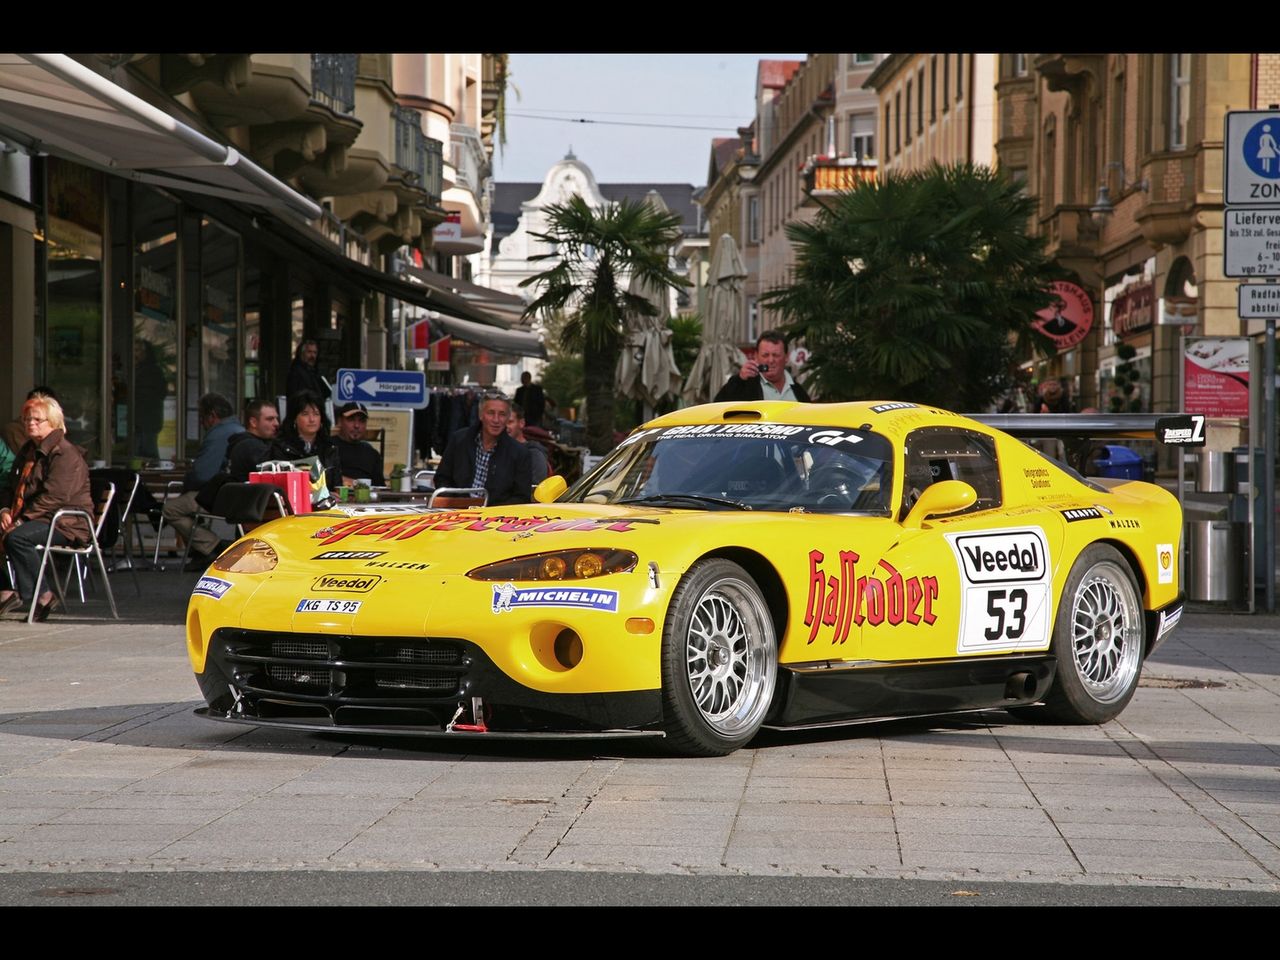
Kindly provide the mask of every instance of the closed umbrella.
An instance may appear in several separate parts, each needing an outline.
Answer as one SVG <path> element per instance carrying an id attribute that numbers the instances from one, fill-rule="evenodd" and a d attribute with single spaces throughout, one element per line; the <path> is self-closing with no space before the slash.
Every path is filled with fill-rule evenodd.
<path id="1" fill-rule="evenodd" d="M 748 274 L 732 236 L 724 233 L 719 240 L 709 279 L 703 328 L 703 342 L 683 390 L 683 396 L 688 403 L 708 402 L 745 361 L 745 356 L 735 343 L 735 338 L 742 325 L 743 307 L 743 281 Z"/>
<path id="2" fill-rule="evenodd" d="M 657 310 L 653 315 L 628 314 L 621 355 L 616 370 L 616 385 L 618 394 L 642 401 L 649 409 L 667 397 L 678 396 L 681 386 L 680 376 L 671 345 L 671 331 L 667 325 L 670 314 L 668 287 L 658 287 L 633 277 L 628 287 L 629 292 L 642 297 Z M 667 213 L 668 208 L 657 191 L 650 191 L 645 200 L 658 212 Z"/>

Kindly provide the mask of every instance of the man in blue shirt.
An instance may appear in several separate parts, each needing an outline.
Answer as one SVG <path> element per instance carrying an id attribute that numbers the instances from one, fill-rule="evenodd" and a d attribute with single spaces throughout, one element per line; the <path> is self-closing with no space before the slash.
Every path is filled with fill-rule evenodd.
<path id="1" fill-rule="evenodd" d="M 210 480 L 221 468 L 226 459 L 228 441 L 233 435 L 243 432 L 245 428 L 235 416 L 231 404 L 219 394 L 209 392 L 199 400 L 199 414 L 201 427 L 206 431 L 198 451 L 184 478 L 184 491 L 197 490 Z"/>

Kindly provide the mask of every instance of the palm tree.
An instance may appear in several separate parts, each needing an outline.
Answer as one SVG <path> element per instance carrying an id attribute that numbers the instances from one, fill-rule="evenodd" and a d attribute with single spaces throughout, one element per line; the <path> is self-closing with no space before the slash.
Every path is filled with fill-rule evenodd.
<path id="1" fill-rule="evenodd" d="M 1031 327 L 1037 311 L 1053 301 L 1047 288 L 1064 273 L 1044 255 L 1044 241 L 1027 232 L 1036 203 L 1012 179 L 981 166 L 934 167 L 865 184 L 839 196 L 810 223 L 787 225 L 798 256 L 794 283 L 762 298 L 786 317 L 791 333 L 803 336 L 810 351 L 806 377 L 825 400 L 899 399 L 981 411 L 1009 387 L 1016 358 L 1035 349 L 1052 354 L 1051 342 Z"/>
<path id="2" fill-rule="evenodd" d="M 548 232 L 531 235 L 551 245 L 552 252 L 529 257 L 530 261 L 556 261 L 554 266 L 520 283 L 542 291 L 525 310 L 528 315 L 541 313 L 546 318 L 563 309 L 574 310 L 562 329 L 561 341 L 567 350 L 583 352 L 587 409 L 587 441 L 592 454 L 604 454 L 614 447 L 615 373 L 622 340 L 624 318 L 628 313 L 652 316 L 656 310 L 646 298 L 628 292 L 627 285 L 634 276 L 657 288 L 687 284 L 668 265 L 668 248 L 681 236 L 679 214 L 657 212 L 646 203 L 625 200 L 595 211 L 578 195 L 563 203 L 547 207 Z"/>

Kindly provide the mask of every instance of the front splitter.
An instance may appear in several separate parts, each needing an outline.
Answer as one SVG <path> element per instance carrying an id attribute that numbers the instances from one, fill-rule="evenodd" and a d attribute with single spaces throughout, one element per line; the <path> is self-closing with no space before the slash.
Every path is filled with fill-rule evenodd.
<path id="1" fill-rule="evenodd" d="M 375 726 L 339 725 L 319 720 L 312 722 L 302 720 L 268 719 L 228 716 L 211 712 L 207 706 L 193 710 L 195 715 L 205 719 L 234 724 L 275 729 L 286 729 L 316 733 L 337 733 L 442 739 L 517 740 L 604 740 L 642 738 L 665 738 L 665 732 L 658 730 L 550 731 L 451 731 L 413 726 L 381 725 Z"/>

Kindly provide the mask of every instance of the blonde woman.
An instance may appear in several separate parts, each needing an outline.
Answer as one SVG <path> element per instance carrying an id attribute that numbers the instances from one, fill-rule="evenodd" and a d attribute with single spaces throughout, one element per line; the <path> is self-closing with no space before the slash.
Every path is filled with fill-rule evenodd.
<path id="1" fill-rule="evenodd" d="M 15 582 L 0 591 L 0 613 L 14 608 L 25 600 L 36 604 L 33 620 L 43 621 L 57 605 L 57 596 L 47 589 L 38 597 L 32 598 L 40 560 L 37 546 L 46 543 L 52 518 L 58 509 L 71 508 L 93 513 L 88 468 L 79 448 L 66 439 L 64 415 L 59 403 L 50 397 L 35 397 L 24 404 L 20 417 L 27 439 L 17 455 L 11 503 L 0 509 L 0 542 L 12 565 Z M 93 534 L 84 517 L 63 517 L 53 535 L 53 543 L 83 545 Z M 7 575 L 0 566 L 0 580 L 7 580 Z"/>

